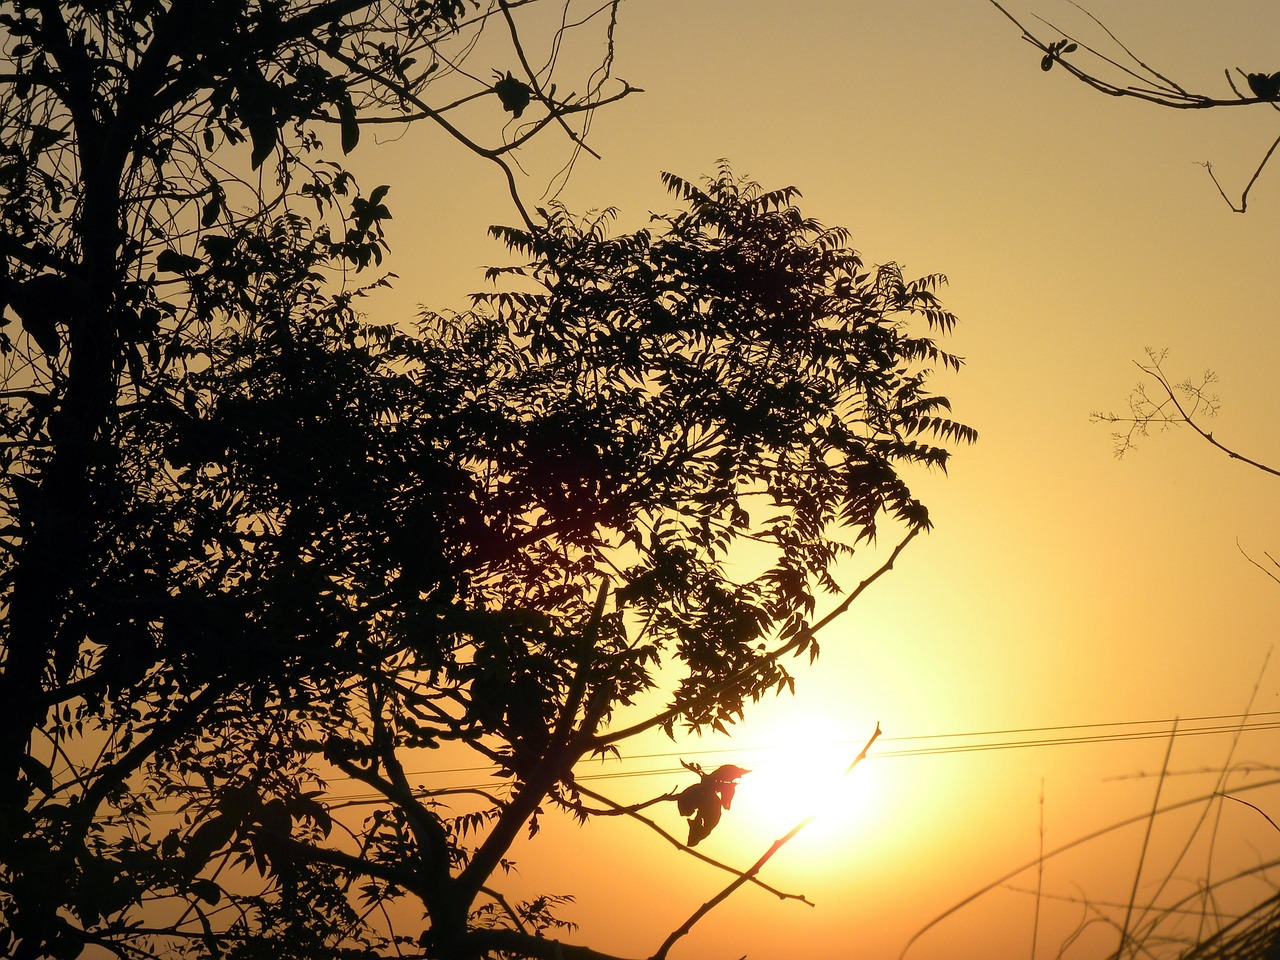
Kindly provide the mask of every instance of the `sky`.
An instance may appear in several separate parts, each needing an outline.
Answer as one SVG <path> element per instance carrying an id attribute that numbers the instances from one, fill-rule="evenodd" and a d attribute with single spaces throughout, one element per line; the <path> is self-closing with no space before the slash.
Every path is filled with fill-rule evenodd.
<path id="1" fill-rule="evenodd" d="M 987 0 L 626 1 L 619 16 L 615 73 L 646 91 L 598 113 L 589 140 L 602 159 L 581 158 L 559 198 L 575 211 L 617 205 L 624 230 L 671 206 L 658 177 L 663 170 L 697 179 L 723 158 L 767 187 L 799 186 L 805 213 L 847 227 L 868 262 L 898 261 L 909 275 L 947 274 L 944 302 L 961 320 L 948 345 L 968 363 L 937 386 L 982 439 L 956 453 L 949 475 L 916 478 L 936 528 L 824 634 L 817 666 L 798 670 L 798 697 L 763 703 L 731 741 L 647 743 L 598 785 L 619 798 L 650 796 L 679 785 L 678 758 L 760 768 L 754 799 L 750 776 L 706 853 L 747 867 L 805 808 L 764 775 L 776 756 L 844 767 L 879 723 L 885 734 L 849 780 L 853 791 L 768 862 L 763 879 L 815 902 L 812 907 L 747 887 L 716 909 L 672 953 L 673 958 L 896 957 L 932 918 L 1046 851 L 1167 802 L 1210 792 L 1223 765 L 1255 765 L 1231 781 L 1233 788 L 1265 779 L 1280 739 L 1275 732 L 1189 736 L 1204 718 L 1280 710 L 1280 655 L 1273 656 L 1280 588 L 1247 560 L 1280 554 L 1276 480 L 1216 453 L 1186 430 L 1150 437 L 1121 460 L 1092 410 L 1123 410 L 1147 348 L 1168 349 L 1166 369 L 1176 380 L 1215 370 L 1222 411 L 1210 425 L 1221 442 L 1280 465 L 1280 421 L 1274 374 L 1280 355 L 1280 165 L 1259 180 L 1245 216 L 1231 212 L 1198 162 L 1211 161 L 1224 184 L 1241 189 L 1278 132 L 1266 108 L 1178 112 L 1094 94 L 1059 70 L 1041 72 L 1038 54 Z M 351 157 L 364 183 L 390 182 L 393 290 L 368 301 L 375 319 L 411 313 L 417 304 L 460 308 L 502 252 L 485 230 L 516 219 L 498 172 L 423 125 Z M 550 824 L 517 858 L 528 889 L 577 894 L 575 941 L 627 956 L 644 956 L 730 878 L 681 854 L 638 824 Z M 908 958 L 1051 957 L 1086 923 L 1067 956 L 1100 956 L 1115 948 L 1117 930 L 1091 920 L 1093 905 L 1130 899 L 1146 826 L 1141 820 L 1021 874 L 920 935 Z M 1092 0 L 1087 7 L 1147 62 L 1193 89 L 1228 95 L 1222 69 L 1275 70 L 1280 7 L 1270 2 Z M 1210 808 L 1155 820 L 1135 902 L 1187 892 L 1199 880 L 1280 855 L 1280 793 L 1257 790 Z M 1107 38 L 1066 0 L 1008 0 L 1011 13 L 1044 18 L 1101 44 Z M 566 152 L 548 136 L 526 159 L 525 195 L 534 200 Z M 978 745 L 1084 737 L 1100 742 L 983 750 Z M 846 571 L 850 586 L 878 561 L 870 555 Z M 1218 825 L 1213 851 L 1187 841 Z M 1259 901 L 1270 891 L 1256 882 L 1240 896 Z"/>

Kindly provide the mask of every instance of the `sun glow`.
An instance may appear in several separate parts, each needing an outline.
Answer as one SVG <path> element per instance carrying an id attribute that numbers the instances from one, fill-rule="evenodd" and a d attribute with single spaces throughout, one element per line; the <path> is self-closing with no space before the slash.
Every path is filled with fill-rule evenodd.
<path id="1" fill-rule="evenodd" d="M 769 745 L 752 752 L 745 763 L 752 772 L 743 778 L 734 800 L 735 819 L 757 836 L 764 832 L 772 838 L 780 837 L 803 820 L 810 819 L 803 832 L 811 838 L 851 834 L 864 827 L 876 814 L 881 797 L 876 788 L 879 777 L 874 763 L 865 762 L 850 771 L 849 766 L 865 743 L 833 738 L 831 727 L 803 723 L 779 732 Z"/>

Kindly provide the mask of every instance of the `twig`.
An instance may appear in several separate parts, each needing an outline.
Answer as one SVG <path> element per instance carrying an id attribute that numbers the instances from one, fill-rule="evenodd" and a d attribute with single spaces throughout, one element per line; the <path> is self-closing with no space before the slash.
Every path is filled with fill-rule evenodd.
<path id="1" fill-rule="evenodd" d="M 1280 583 L 1280 577 L 1276 573 L 1264 566 L 1243 550 L 1237 537 L 1236 543 L 1238 549 L 1245 558 L 1249 562 L 1260 570 L 1267 576 L 1278 583 Z M 1273 565 L 1280 566 L 1270 554 L 1264 551 L 1264 555 L 1271 561 Z"/>
<path id="2" fill-rule="evenodd" d="M 579 792 L 607 805 L 619 808 L 620 812 L 646 825 L 660 836 L 682 851 L 712 866 L 741 877 L 743 872 L 688 846 L 669 833 L 654 821 L 641 814 L 634 808 L 623 808 L 608 798 L 578 785 L 576 788 Z M 752 877 L 751 882 L 782 900 L 796 900 L 810 907 L 816 905 L 802 894 L 787 893 L 768 884 L 756 877 Z"/>
<path id="3" fill-rule="evenodd" d="M 499 5 L 508 26 L 514 49 L 530 83 L 531 88 L 574 144 L 597 159 L 601 159 L 600 155 L 585 142 L 565 121 L 558 104 L 551 100 L 541 88 L 541 83 L 528 60 L 514 19 L 511 14 L 509 0 L 499 0 Z"/>
<path id="4" fill-rule="evenodd" d="M 1228 196 L 1213 171 L 1211 163 L 1207 162 L 1202 163 L 1223 198 L 1234 212 L 1245 214 L 1247 207 L 1248 195 L 1278 147 L 1280 147 L 1280 137 L 1277 137 L 1266 153 L 1242 192 L 1240 198 L 1239 207 L 1234 204 Z"/>
<path id="5" fill-rule="evenodd" d="M 1188 426 L 1210 444 L 1231 458 L 1239 461 L 1271 475 L 1280 477 L 1280 470 L 1254 460 L 1226 446 L 1217 440 L 1210 431 L 1206 431 L 1181 404 L 1158 363 L 1150 367 L 1136 364 L 1142 371 L 1157 380 L 1178 412 L 1180 421 Z"/>
<path id="6" fill-rule="evenodd" d="M 1227 82 L 1236 97 L 1228 99 L 1189 92 L 1175 81 L 1155 69 L 1136 55 L 1100 20 L 1073 0 L 1068 0 L 1098 26 L 1140 70 L 1135 70 L 1068 34 L 1048 21 L 1040 18 L 1047 27 L 1061 34 L 1077 46 L 1106 64 L 1138 82 L 1139 86 L 1125 85 L 1096 76 L 1060 56 L 1058 48 L 1039 39 L 1027 27 L 996 0 L 988 1 L 1021 31 L 1023 38 L 1046 55 L 1046 68 L 1057 64 L 1074 77 L 1097 91 L 1111 96 L 1132 98 L 1175 109 L 1206 109 L 1231 106 L 1251 106 L 1266 102 L 1280 111 L 1280 104 L 1271 99 L 1246 94 L 1238 88 L 1229 70 L 1224 71 Z M 1280 144 L 1279 136 L 1269 148 L 1241 193 L 1238 205 L 1227 193 L 1208 162 L 1202 163 L 1223 199 L 1234 213 L 1245 213 L 1250 192 Z"/>
<path id="7" fill-rule="evenodd" d="M 664 960 L 672 946 L 688 933 L 696 923 L 743 885 L 754 877 L 773 855 L 808 825 L 816 816 L 810 814 L 800 821 L 784 835 L 775 841 L 747 872 L 728 885 L 714 897 L 703 904 L 678 928 L 669 935 L 649 960 Z M 846 776 L 866 757 L 872 745 L 881 734 L 880 726 L 877 722 L 876 729 L 860 752 L 846 769 Z"/>
<path id="8" fill-rule="evenodd" d="M 1266 819 L 1269 824 L 1278 832 L 1280 832 L 1280 827 L 1275 820 L 1257 805 L 1230 794 L 1225 793 L 1221 793 L 1220 796 L 1249 807 L 1253 809 Z"/>

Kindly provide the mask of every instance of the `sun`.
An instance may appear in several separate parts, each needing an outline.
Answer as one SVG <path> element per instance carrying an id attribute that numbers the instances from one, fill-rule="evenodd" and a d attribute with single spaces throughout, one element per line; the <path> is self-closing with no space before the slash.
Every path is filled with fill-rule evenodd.
<path id="1" fill-rule="evenodd" d="M 804 830 L 809 836 L 820 835 L 851 834 L 866 826 L 878 813 L 883 791 L 877 791 L 878 765 L 868 760 L 850 771 L 849 766 L 866 742 L 843 739 L 832 728 L 815 721 L 795 721 L 772 731 L 767 743 L 746 753 L 743 764 L 752 771 L 743 777 L 733 800 L 733 814 L 743 827 L 755 834 L 777 838 L 803 820 L 810 819 Z"/>

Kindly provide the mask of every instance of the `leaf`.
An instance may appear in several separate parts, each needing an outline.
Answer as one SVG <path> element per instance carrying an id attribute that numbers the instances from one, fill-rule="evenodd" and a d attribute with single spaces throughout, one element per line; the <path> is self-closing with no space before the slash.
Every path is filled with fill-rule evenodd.
<path id="1" fill-rule="evenodd" d="M 677 800 L 678 809 L 681 815 L 687 818 L 693 816 L 700 807 L 707 803 L 708 799 L 707 783 L 704 781 L 687 788 L 678 795 Z M 715 791 L 710 791 L 713 798 Z"/>
<path id="2" fill-rule="evenodd" d="M 725 764 L 708 774 L 702 774 L 699 782 L 687 788 L 676 797 L 680 814 L 690 819 L 688 846 L 692 847 L 709 835 L 719 822 L 723 811 L 730 809 L 738 780 L 751 771 L 732 764 Z M 694 765 L 684 764 L 689 769 L 699 772 Z"/>
<path id="3" fill-rule="evenodd" d="M 499 98 L 504 110 L 513 114 L 513 118 L 519 118 L 532 99 L 532 88 L 527 84 L 517 79 L 508 71 L 505 76 L 495 73 L 499 78 L 492 88 Z"/>
<path id="4" fill-rule="evenodd" d="M 276 144 L 278 137 L 278 130 L 273 118 L 269 116 L 254 116 L 247 119 L 246 123 L 252 143 L 251 166 L 254 170 L 261 166 L 270 155 Z"/>
<path id="5" fill-rule="evenodd" d="M 341 135 L 341 147 L 344 154 L 349 154 L 359 144 L 360 130 L 354 105 L 351 99 L 349 91 L 344 91 L 344 95 L 336 103 L 339 119 Z"/>
<path id="6" fill-rule="evenodd" d="M 223 208 L 223 198 L 220 190 L 215 190 L 203 207 L 201 217 L 201 225 L 207 228 L 212 226 L 216 223 Z"/>
<path id="7" fill-rule="evenodd" d="M 185 275 L 193 272 L 202 266 L 202 262 L 198 259 L 171 249 L 165 249 L 158 254 L 156 260 L 156 267 L 159 271 L 176 273 Z"/>
<path id="8" fill-rule="evenodd" d="M 735 782 L 744 776 L 748 775 L 751 771 L 745 768 L 730 764 L 726 764 L 716 769 L 710 776 L 711 779 L 718 782 Z"/>
<path id="9" fill-rule="evenodd" d="M 251 165 L 256 170 L 265 161 L 277 144 L 279 134 L 275 106 L 280 92 L 265 77 L 256 63 L 251 62 L 245 65 L 243 73 L 237 80 L 236 88 L 239 98 L 239 114 L 241 121 L 248 130 L 252 144 Z"/>
<path id="10" fill-rule="evenodd" d="M 55 143 L 67 137 L 67 131 L 57 130 L 42 124 L 31 124 L 31 138 L 28 146 L 29 156 L 33 158 Z"/>
<path id="11" fill-rule="evenodd" d="M 237 830 L 238 824 L 236 818 L 223 814 L 218 814 L 202 824 L 187 838 L 184 847 L 185 868 L 188 875 L 193 875 L 201 870 L 213 855 L 231 840 Z"/>
<path id="12" fill-rule="evenodd" d="M 50 769 L 40 761 L 29 755 L 24 755 L 19 758 L 19 767 L 26 776 L 29 782 L 47 796 L 53 793 L 53 779 Z"/>
<path id="13" fill-rule="evenodd" d="M 689 833 L 688 846 L 692 847 L 709 835 L 718 823 L 721 817 L 721 809 L 719 805 L 710 805 L 699 810 L 698 816 L 689 822 Z"/>
<path id="14" fill-rule="evenodd" d="M 1257 98 L 1264 100 L 1273 100 L 1280 99 L 1280 73 L 1267 74 L 1261 73 L 1249 73 L 1246 77 L 1249 87 Z"/>
<path id="15" fill-rule="evenodd" d="M 216 905 L 220 900 L 222 891 L 217 883 L 209 879 L 199 878 L 192 881 L 190 885 L 191 892 L 195 894 L 199 899 L 210 905 Z"/>

